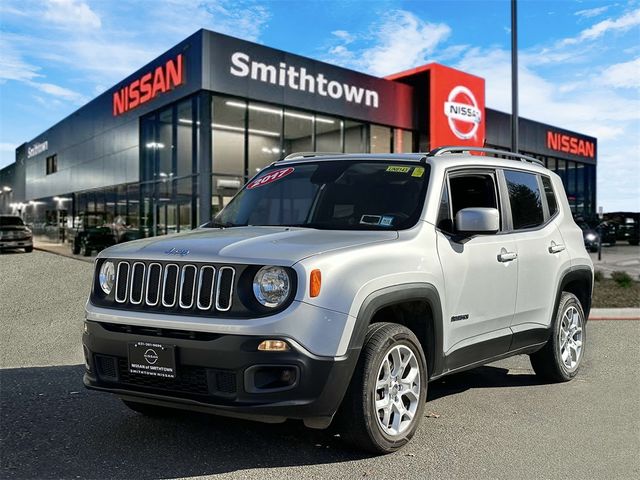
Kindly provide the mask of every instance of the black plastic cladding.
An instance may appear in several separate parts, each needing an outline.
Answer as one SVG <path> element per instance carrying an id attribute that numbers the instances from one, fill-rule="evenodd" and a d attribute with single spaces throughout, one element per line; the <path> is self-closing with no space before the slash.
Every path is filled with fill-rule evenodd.
<path id="1" fill-rule="evenodd" d="M 290 297 L 278 308 L 263 307 L 255 298 L 252 285 L 254 276 L 262 265 L 213 264 L 204 262 L 113 259 L 106 258 L 97 260 L 94 275 L 94 279 L 90 302 L 99 307 L 130 311 L 139 311 L 165 314 L 227 318 L 252 318 L 268 316 L 281 312 L 292 303 L 297 287 L 297 276 L 293 269 L 286 267 L 291 282 Z M 108 296 L 104 294 L 99 285 L 99 272 L 102 265 L 107 260 L 114 261 L 117 276 L 122 263 L 123 272 L 128 272 L 126 287 L 119 281 Z M 224 278 L 229 278 L 231 270 L 225 268 L 233 269 L 233 284 L 230 309 L 226 310 L 228 306 L 224 301 L 216 303 L 216 296 L 218 276 L 222 268 Z M 193 265 L 196 269 L 192 294 L 180 296 L 180 273 L 185 265 Z M 211 267 L 215 269 L 215 284 L 212 292 L 199 292 L 197 284 L 201 273 L 206 281 L 214 273 Z M 163 285 L 165 268 L 169 265 L 177 265 L 176 275 L 170 275 L 167 282 L 173 294 L 165 298 Z M 138 302 L 138 296 L 131 297 L 132 288 L 137 293 L 139 277 L 136 265 L 144 265 L 144 281 L 142 287 L 142 300 Z M 115 297 L 116 293 L 121 301 L 126 290 L 126 301 L 116 302 Z M 147 296 L 146 283 L 150 277 L 150 292 Z M 158 265 L 162 273 L 159 277 L 157 273 Z M 225 294 L 226 285 L 220 293 Z M 187 307 L 180 306 L 181 300 L 183 305 L 191 305 Z M 184 283 L 189 285 L 190 279 Z"/>

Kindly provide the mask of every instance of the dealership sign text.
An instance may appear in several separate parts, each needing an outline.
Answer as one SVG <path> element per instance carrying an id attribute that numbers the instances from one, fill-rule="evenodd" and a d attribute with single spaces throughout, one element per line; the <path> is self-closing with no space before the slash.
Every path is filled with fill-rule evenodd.
<path id="1" fill-rule="evenodd" d="M 184 83 L 183 62 L 183 55 L 179 54 L 173 59 L 168 60 L 165 64 L 157 67 L 154 71 L 146 73 L 139 78 L 133 81 L 113 94 L 113 115 L 118 116 L 143 104 L 152 100 L 160 94 L 167 92 Z"/>
<path id="2" fill-rule="evenodd" d="M 556 133 L 558 132 L 547 131 L 547 148 L 554 150 L 573 154 L 579 156 L 590 158 L 595 158 L 595 146 L 594 142 L 582 139 L 566 134 Z"/>
<path id="3" fill-rule="evenodd" d="M 48 150 L 48 141 L 43 141 L 45 142 L 35 143 L 28 147 L 27 152 L 27 158 L 31 158 L 39 154 Z"/>
<path id="4" fill-rule="evenodd" d="M 254 80 L 304 92 L 314 93 L 337 100 L 345 100 L 349 102 L 375 108 L 379 108 L 379 95 L 377 91 L 366 89 L 327 78 L 323 73 L 311 74 L 303 67 L 298 67 L 281 62 L 277 65 L 272 65 L 251 60 L 250 56 L 242 52 L 236 52 L 231 55 L 231 61 L 230 74 L 239 77 L 248 77 Z"/>

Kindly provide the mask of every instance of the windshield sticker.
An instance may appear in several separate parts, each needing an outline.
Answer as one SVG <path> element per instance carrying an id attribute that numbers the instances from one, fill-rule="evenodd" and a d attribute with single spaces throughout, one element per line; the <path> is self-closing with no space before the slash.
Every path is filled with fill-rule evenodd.
<path id="1" fill-rule="evenodd" d="M 412 172 L 412 177 L 422 177 L 425 171 L 425 168 L 423 167 L 415 167 L 413 173 Z"/>
<path id="2" fill-rule="evenodd" d="M 381 226 L 391 226 L 394 218 L 391 216 L 382 216 L 380 223 Z"/>
<path id="3" fill-rule="evenodd" d="M 290 174 L 294 172 L 295 169 L 292 166 L 287 168 L 281 169 L 270 172 L 263 176 L 253 181 L 247 185 L 246 189 L 252 189 L 263 186 L 281 179 Z"/>
<path id="4" fill-rule="evenodd" d="M 360 224 L 373 225 L 379 225 L 381 220 L 381 216 L 377 215 L 362 215 L 360 222 Z"/>
<path id="5" fill-rule="evenodd" d="M 411 169 L 411 167 L 401 166 L 388 166 L 386 170 L 387 172 L 402 173 L 408 173 Z"/>

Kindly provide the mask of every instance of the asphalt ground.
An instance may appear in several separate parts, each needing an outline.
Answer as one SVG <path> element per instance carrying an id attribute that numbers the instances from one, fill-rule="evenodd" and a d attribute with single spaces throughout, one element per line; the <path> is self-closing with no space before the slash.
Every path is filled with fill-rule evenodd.
<path id="1" fill-rule="evenodd" d="M 92 265 L 84 262 L 37 251 L 31 254 L 0 254 L 1 369 L 0 374 L 0 478 L 69 479 L 83 478 L 104 479 L 232 478 L 237 479 L 321 478 L 458 479 L 462 478 L 511 479 L 640 479 L 640 349 L 636 346 L 640 335 L 640 321 L 589 322 L 586 354 L 580 374 L 571 383 L 550 385 L 540 383 L 534 376 L 526 356 L 515 357 L 431 383 L 423 422 L 412 442 L 403 451 L 378 458 L 349 449 L 329 433 L 307 429 L 297 422 L 269 425 L 183 412 L 169 419 L 150 419 L 129 411 L 116 397 L 83 389 L 81 339 L 83 306 L 88 292 Z"/>

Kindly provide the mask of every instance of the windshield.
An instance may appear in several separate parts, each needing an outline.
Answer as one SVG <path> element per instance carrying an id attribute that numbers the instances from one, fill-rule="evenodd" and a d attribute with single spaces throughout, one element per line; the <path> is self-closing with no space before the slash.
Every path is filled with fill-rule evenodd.
<path id="1" fill-rule="evenodd" d="M 6 216 L 0 216 L 0 226 L 23 226 L 24 224 L 21 218 L 20 217 Z"/>
<path id="2" fill-rule="evenodd" d="M 296 226 L 314 228 L 346 230 L 365 230 L 404 229 L 413 226 L 418 220 L 425 195 L 429 172 L 427 165 L 394 162 L 340 161 L 326 161 L 286 166 L 279 165 L 266 169 L 250 182 L 233 199 L 207 226 L 211 227 L 256 226 Z"/>

